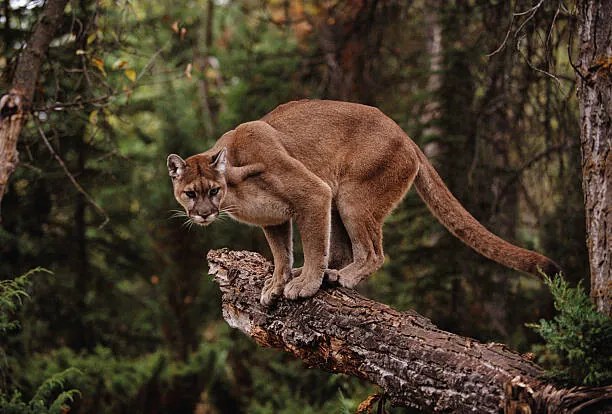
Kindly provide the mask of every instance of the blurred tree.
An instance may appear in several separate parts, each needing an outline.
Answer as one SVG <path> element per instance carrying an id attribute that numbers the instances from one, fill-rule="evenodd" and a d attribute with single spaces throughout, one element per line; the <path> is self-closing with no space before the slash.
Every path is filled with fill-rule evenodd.
<path id="1" fill-rule="evenodd" d="M 579 90 L 580 110 L 582 126 L 581 135 L 583 185 L 586 209 L 586 217 L 591 276 L 591 295 L 599 312 L 612 317 L 612 191 L 610 187 L 612 179 L 612 106 L 612 39 L 609 22 L 612 18 L 612 5 L 595 1 L 578 1 L 579 15 L 580 55 L 576 70 L 579 76 Z"/>

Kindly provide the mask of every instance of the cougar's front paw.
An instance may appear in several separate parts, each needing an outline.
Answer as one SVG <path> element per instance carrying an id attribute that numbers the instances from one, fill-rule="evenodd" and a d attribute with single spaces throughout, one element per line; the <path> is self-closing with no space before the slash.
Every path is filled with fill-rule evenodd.
<path id="1" fill-rule="evenodd" d="M 296 299 L 300 297 L 305 298 L 313 296 L 320 288 L 322 281 L 323 274 L 312 277 L 307 273 L 302 272 L 301 276 L 296 277 L 285 285 L 284 292 L 284 296 L 289 299 Z"/>
<path id="2" fill-rule="evenodd" d="M 281 282 L 278 282 L 277 278 L 273 277 L 266 280 L 263 287 L 261 295 L 260 302 L 263 306 L 268 306 L 272 304 L 276 298 L 282 295 L 283 291 L 284 283 L 282 282 L 283 278 L 280 278 Z"/>

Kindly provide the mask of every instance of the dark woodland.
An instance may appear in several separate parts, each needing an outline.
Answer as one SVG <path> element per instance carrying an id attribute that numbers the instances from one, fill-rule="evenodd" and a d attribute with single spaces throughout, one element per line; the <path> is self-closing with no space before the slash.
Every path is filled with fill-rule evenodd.
<path id="1" fill-rule="evenodd" d="M 343 100 L 376 106 L 395 121 L 422 149 L 458 200 L 488 229 L 516 245 L 543 253 L 561 265 L 563 276 L 540 279 L 505 268 L 475 253 L 446 231 L 412 189 L 387 220 L 384 229 L 385 265 L 351 292 L 326 288 L 323 297 L 355 301 L 435 329 L 513 358 L 527 374 L 556 390 L 583 387 L 582 401 L 601 397 L 597 412 L 607 412 L 612 384 L 612 45 L 612 4 L 604 1 L 384 0 L 5 0 L 0 3 L 0 393 L 0 413 L 367 413 L 463 412 L 427 402 L 427 396 L 415 384 L 410 404 L 390 392 L 375 379 L 318 362 L 306 345 L 267 343 L 229 326 L 224 288 L 209 275 L 207 253 L 214 249 L 247 250 L 272 258 L 263 231 L 225 219 L 203 228 L 186 223 L 173 196 L 165 158 L 172 152 L 186 157 L 206 150 L 225 132 L 244 122 L 257 119 L 284 102 L 308 98 Z M 488 399 L 478 412 L 527 412 Z M 296 266 L 301 266 L 300 237 L 295 234 Z"/>

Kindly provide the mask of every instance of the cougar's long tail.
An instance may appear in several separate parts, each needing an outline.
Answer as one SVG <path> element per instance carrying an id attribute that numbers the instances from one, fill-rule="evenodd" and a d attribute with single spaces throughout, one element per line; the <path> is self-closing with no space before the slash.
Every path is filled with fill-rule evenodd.
<path id="1" fill-rule="evenodd" d="M 446 186 L 436 171 L 419 148 L 414 145 L 420 161 L 420 167 L 414 182 L 417 192 L 437 219 L 456 237 L 482 255 L 507 267 L 540 276 L 538 269 L 551 276 L 561 271 L 560 267 L 550 259 L 538 253 L 518 247 L 493 234 L 477 221 L 460 203 L 452 194 Z"/>

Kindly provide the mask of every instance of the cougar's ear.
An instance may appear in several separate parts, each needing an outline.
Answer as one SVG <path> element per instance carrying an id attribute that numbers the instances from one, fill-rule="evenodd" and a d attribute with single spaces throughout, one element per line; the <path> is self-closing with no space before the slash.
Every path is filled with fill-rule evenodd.
<path id="1" fill-rule="evenodd" d="M 224 174 L 226 170 L 227 160 L 227 151 L 225 147 L 220 151 L 220 152 L 213 156 L 210 165 L 216 171 L 221 174 Z"/>
<path id="2" fill-rule="evenodd" d="M 167 159 L 167 165 L 170 178 L 171 177 L 174 179 L 178 178 L 182 175 L 185 170 L 186 163 L 181 157 L 175 154 L 170 154 Z"/>

